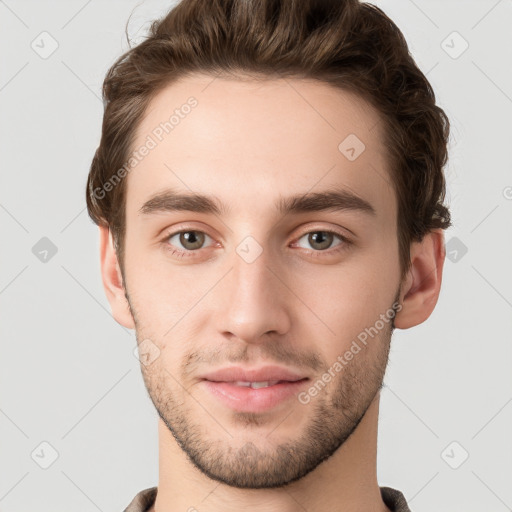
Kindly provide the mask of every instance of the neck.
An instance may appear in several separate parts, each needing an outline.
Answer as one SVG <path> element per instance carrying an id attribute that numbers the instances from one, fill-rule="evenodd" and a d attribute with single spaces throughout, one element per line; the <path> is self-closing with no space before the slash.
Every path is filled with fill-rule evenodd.
<path id="1" fill-rule="evenodd" d="M 322 512 L 326 510 L 360 512 L 371 510 L 378 512 L 389 512 L 381 497 L 376 475 L 376 464 L 378 416 L 380 393 L 378 393 L 356 429 L 343 445 L 330 458 L 323 462 L 313 471 L 301 479 L 281 488 L 261 489 L 245 489 L 233 488 L 209 478 L 197 469 L 187 458 L 161 419 L 158 424 L 159 436 L 159 481 L 157 495 L 153 510 L 157 512 L 193 511 L 226 512 L 243 510 L 250 511 L 265 511 L 295 512 L 298 508 L 313 512 Z"/>

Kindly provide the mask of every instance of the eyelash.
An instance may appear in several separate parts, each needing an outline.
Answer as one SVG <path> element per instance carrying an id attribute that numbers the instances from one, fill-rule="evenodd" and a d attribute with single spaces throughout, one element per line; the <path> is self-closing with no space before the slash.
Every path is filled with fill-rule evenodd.
<path id="1" fill-rule="evenodd" d="M 314 233 L 327 233 L 332 234 L 340 239 L 341 243 L 332 248 L 321 250 L 309 250 L 308 252 L 314 257 L 321 257 L 325 254 L 334 255 L 346 250 L 353 244 L 345 235 L 333 230 L 315 229 L 305 232 L 296 239 L 296 243 L 306 235 Z M 169 251 L 171 255 L 180 258 L 196 257 L 192 254 L 199 252 L 201 249 L 191 250 L 180 250 L 169 244 L 169 239 L 176 235 L 183 233 L 190 232 L 202 233 L 212 239 L 208 234 L 200 230 L 194 229 L 182 229 L 182 230 L 166 233 L 165 237 L 161 240 L 161 244 L 163 245 L 165 250 Z"/>

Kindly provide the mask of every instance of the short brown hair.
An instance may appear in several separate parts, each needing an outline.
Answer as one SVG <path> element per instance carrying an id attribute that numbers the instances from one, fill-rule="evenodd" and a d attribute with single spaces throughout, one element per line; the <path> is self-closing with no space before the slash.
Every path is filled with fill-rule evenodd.
<path id="1" fill-rule="evenodd" d="M 403 278 L 410 267 L 410 244 L 436 228 L 446 229 L 451 225 L 449 209 L 443 205 L 445 195 L 444 166 L 447 160 L 449 121 L 445 113 L 436 103 L 432 87 L 411 56 L 402 32 L 378 7 L 355 0 L 181 0 L 163 19 L 153 22 L 147 38 L 121 56 L 108 71 L 103 85 L 104 111 L 101 140 L 92 162 L 88 178 L 86 195 L 89 215 L 96 224 L 110 226 L 121 266 L 124 246 L 126 180 L 122 179 L 105 193 L 104 186 L 126 163 L 137 127 L 149 102 L 160 90 L 178 79 L 195 72 L 217 76 L 252 75 L 254 79 L 291 78 L 315 79 L 359 95 L 376 108 L 384 122 L 388 163 L 398 202 L 397 224 L 400 266 Z M 98 197 L 98 189 L 103 191 L 102 197 Z"/>

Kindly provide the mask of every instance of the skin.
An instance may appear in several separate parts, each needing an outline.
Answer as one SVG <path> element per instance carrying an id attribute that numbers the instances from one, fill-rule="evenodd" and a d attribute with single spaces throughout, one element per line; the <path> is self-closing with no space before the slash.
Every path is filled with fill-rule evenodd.
<path id="1" fill-rule="evenodd" d="M 237 364 L 252 368 L 274 363 L 297 371 L 317 382 L 364 329 L 374 325 L 398 297 L 401 307 L 393 320 L 396 328 L 407 329 L 428 319 L 438 299 L 445 253 L 442 230 L 433 231 L 411 246 L 412 268 L 400 283 L 397 234 L 397 203 L 388 169 L 380 119 L 376 111 L 356 95 L 305 79 L 269 80 L 263 83 L 192 75 L 165 88 L 156 95 L 137 130 L 134 148 L 140 147 L 155 128 L 192 95 L 199 103 L 127 176 L 125 262 L 121 273 L 109 229 L 100 227 L 102 279 L 116 322 L 136 330 L 137 340 L 158 348 L 158 358 L 141 368 L 147 390 L 159 414 L 159 484 L 154 510 L 160 512 L 183 511 L 193 507 L 202 511 L 256 510 L 294 512 L 302 507 L 307 510 L 388 511 L 381 497 L 376 476 L 377 432 L 380 391 L 387 363 L 392 330 L 388 322 L 307 405 L 294 397 L 263 413 L 240 413 L 225 406 L 204 389 L 198 376 L 214 369 Z M 353 210 L 282 214 L 274 207 L 278 197 L 325 191 L 332 187 L 348 190 L 372 204 L 376 215 Z M 185 193 L 199 193 L 217 197 L 229 207 L 224 214 L 184 211 L 141 212 L 141 207 L 155 195 L 170 188 Z M 356 134 L 366 149 L 352 162 L 337 149 L 348 134 Z M 250 234 L 263 252 L 249 264 L 235 249 Z M 333 230 L 347 237 L 349 244 L 334 236 L 326 249 L 308 235 Z M 189 230 L 208 234 L 198 249 L 175 233 Z M 176 257 L 168 248 L 188 251 L 189 257 Z"/>

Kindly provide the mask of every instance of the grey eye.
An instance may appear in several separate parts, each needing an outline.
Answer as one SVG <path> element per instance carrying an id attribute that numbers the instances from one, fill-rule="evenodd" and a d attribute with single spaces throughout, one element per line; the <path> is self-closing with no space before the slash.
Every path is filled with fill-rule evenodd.
<path id="1" fill-rule="evenodd" d="M 336 238 L 340 238 L 337 234 L 327 231 L 313 231 L 306 234 L 299 239 L 299 244 L 301 247 L 308 248 L 312 247 L 313 249 L 321 251 L 328 249 L 332 246 L 333 240 Z M 307 243 L 309 243 L 310 247 L 305 247 L 300 244 L 300 240 L 307 238 Z"/>
<path id="2" fill-rule="evenodd" d="M 182 246 L 177 248 L 182 248 L 191 251 L 196 250 L 202 248 L 206 238 L 211 238 L 204 233 L 199 231 L 193 230 L 188 230 L 177 233 L 169 237 L 168 241 L 174 245 L 177 242 L 171 242 L 177 237 L 180 245 Z"/>

